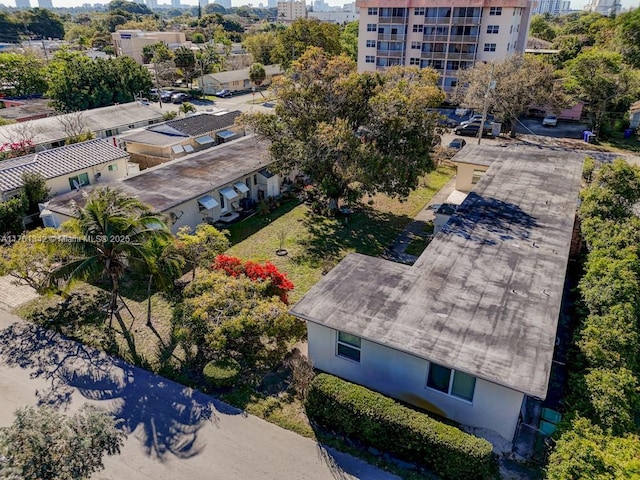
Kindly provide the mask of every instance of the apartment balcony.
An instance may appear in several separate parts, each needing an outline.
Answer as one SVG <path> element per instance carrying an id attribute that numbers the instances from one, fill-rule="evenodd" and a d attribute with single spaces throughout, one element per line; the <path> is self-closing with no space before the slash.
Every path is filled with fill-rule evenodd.
<path id="1" fill-rule="evenodd" d="M 379 33 L 378 36 L 378 40 L 381 41 L 404 41 L 405 39 L 405 34 L 383 34 Z"/>
<path id="2" fill-rule="evenodd" d="M 448 42 L 449 40 L 449 36 L 447 35 L 436 35 L 424 34 L 423 37 L 423 41 L 434 42 Z"/>
<path id="3" fill-rule="evenodd" d="M 474 60 L 476 54 L 474 53 L 463 53 L 449 52 L 448 55 L 448 59 L 451 60 Z"/>
<path id="4" fill-rule="evenodd" d="M 471 43 L 476 44 L 478 40 L 478 36 L 476 35 L 452 35 L 449 40 L 452 43 Z"/>
<path id="5" fill-rule="evenodd" d="M 445 59 L 448 53 L 444 52 L 421 52 L 421 58 L 426 59 Z"/>
<path id="6" fill-rule="evenodd" d="M 384 17 L 380 16 L 378 19 L 378 23 L 381 24 L 406 24 L 408 20 L 408 17 Z"/>
<path id="7" fill-rule="evenodd" d="M 450 24 L 450 17 L 425 17 L 425 24 Z"/>
<path id="8" fill-rule="evenodd" d="M 477 16 L 478 17 L 452 17 L 452 23 L 455 25 L 479 25 L 481 20 L 481 17 Z"/>
<path id="9" fill-rule="evenodd" d="M 378 57 L 387 57 L 400 58 L 404 56 L 404 51 L 386 50 L 377 50 L 376 54 L 377 54 Z"/>

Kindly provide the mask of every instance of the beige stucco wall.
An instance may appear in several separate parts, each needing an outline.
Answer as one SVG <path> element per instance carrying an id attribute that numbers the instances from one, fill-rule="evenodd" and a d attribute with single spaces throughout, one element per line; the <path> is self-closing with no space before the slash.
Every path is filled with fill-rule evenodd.
<path id="1" fill-rule="evenodd" d="M 121 30 L 111 34 L 114 47 L 118 55 L 123 55 L 131 57 L 138 63 L 142 64 L 142 53 L 144 46 L 160 42 L 167 44 L 186 44 L 186 38 L 184 32 L 145 32 L 133 30 Z M 124 34 L 125 37 L 131 36 L 129 38 L 122 38 Z"/>
<path id="2" fill-rule="evenodd" d="M 508 441 L 512 441 L 517 426 L 518 418 L 524 395 L 517 391 L 477 378 L 473 402 L 469 402 L 426 387 L 429 361 L 362 339 L 360 363 L 336 355 L 336 331 L 307 321 L 309 357 L 316 368 L 354 382 L 450 419 L 465 425 L 493 430 Z"/>
<path id="3" fill-rule="evenodd" d="M 463 164 L 461 163 L 457 165 L 456 184 L 455 189 L 464 192 L 468 193 L 474 188 L 473 179 L 474 171 L 477 170 L 485 171 L 490 167 L 481 165 Z"/>
<path id="4" fill-rule="evenodd" d="M 69 182 L 69 178 L 77 176 L 83 173 L 87 173 L 90 184 L 101 183 L 106 182 L 127 176 L 127 158 L 121 158 L 116 161 L 103 164 L 85 169 L 80 170 L 57 177 L 46 181 L 47 185 L 50 189 L 50 195 L 52 196 L 71 191 L 71 187 Z M 108 165 L 116 165 L 118 169 L 109 171 Z M 95 177 L 97 173 L 100 173 L 100 178 L 96 181 Z"/>

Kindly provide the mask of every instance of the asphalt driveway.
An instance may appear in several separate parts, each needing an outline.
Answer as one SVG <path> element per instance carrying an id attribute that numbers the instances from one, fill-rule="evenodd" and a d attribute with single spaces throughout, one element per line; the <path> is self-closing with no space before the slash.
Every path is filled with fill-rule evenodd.
<path id="1" fill-rule="evenodd" d="M 240 411 L 213 398 L 45 330 L 23 322 L 19 318 L 0 310 L 0 426 L 12 423 L 14 410 L 22 405 L 48 404 L 73 412 L 86 401 L 111 411 L 130 435 L 120 456 L 105 458 L 106 470 L 92 477 L 99 480 L 178 479 L 202 480 L 297 479 L 313 480 L 346 479 L 390 480 L 398 478 L 353 457 L 322 447 L 315 442 Z"/>

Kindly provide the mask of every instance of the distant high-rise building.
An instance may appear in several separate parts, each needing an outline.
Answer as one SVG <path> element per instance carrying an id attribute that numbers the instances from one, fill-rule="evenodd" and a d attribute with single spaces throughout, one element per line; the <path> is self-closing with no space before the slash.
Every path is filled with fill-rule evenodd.
<path id="1" fill-rule="evenodd" d="M 38 2 L 39 8 L 52 9 L 53 7 L 52 0 L 38 0 Z"/>
<path id="2" fill-rule="evenodd" d="M 563 9 L 563 0 L 538 0 L 537 6 L 532 10 L 532 13 L 537 14 L 543 14 L 547 13 L 557 17 Z"/>
<path id="3" fill-rule="evenodd" d="M 215 0 L 214 3 L 221 5 L 226 8 L 230 8 L 231 6 L 231 0 Z"/>
<path id="4" fill-rule="evenodd" d="M 146 0 L 146 6 L 150 9 L 152 10 L 157 9 L 158 5 L 158 4 L 157 0 Z"/>
<path id="5" fill-rule="evenodd" d="M 588 4 L 584 8 L 586 11 L 599 13 L 604 15 L 618 14 L 621 8 L 621 4 L 619 0 L 589 0 Z"/>
<path id="6" fill-rule="evenodd" d="M 16 2 L 16 8 L 21 9 L 27 9 L 31 8 L 30 1 L 31 0 L 15 0 Z"/>
<path id="7" fill-rule="evenodd" d="M 283 21 L 287 22 L 294 21 L 299 18 L 306 18 L 306 4 L 305 0 L 300 1 L 298 0 L 294 0 L 284 1 L 280 0 L 277 2 L 278 14 L 278 21 Z"/>
<path id="8" fill-rule="evenodd" d="M 207 6 L 209 4 L 209 0 L 199 0 L 199 4 L 203 7 Z"/>
<path id="9" fill-rule="evenodd" d="M 313 11 L 316 12 L 325 12 L 329 11 L 329 5 L 323 0 L 315 0 L 313 3 Z"/>
<path id="10" fill-rule="evenodd" d="M 269 8 L 273 8 L 277 7 L 277 0 L 268 0 L 268 2 L 267 4 Z"/>
<path id="11" fill-rule="evenodd" d="M 171 0 L 171 5 L 172 7 L 179 8 L 180 6 L 180 0 Z"/>
<path id="12" fill-rule="evenodd" d="M 514 54 L 524 52 L 532 5 L 531 0 L 496 0 L 480 2 L 466 2 L 462 0 L 451 2 L 452 6 L 433 7 L 431 0 L 417 0 L 410 3 L 411 7 L 388 7 L 392 3 L 387 0 L 356 0 L 356 5 L 359 9 L 358 68 L 359 72 L 381 70 L 395 65 L 404 66 L 430 67 L 440 74 L 439 84 L 448 93 L 457 85 L 459 71 L 473 67 L 476 62 L 502 60 Z"/>

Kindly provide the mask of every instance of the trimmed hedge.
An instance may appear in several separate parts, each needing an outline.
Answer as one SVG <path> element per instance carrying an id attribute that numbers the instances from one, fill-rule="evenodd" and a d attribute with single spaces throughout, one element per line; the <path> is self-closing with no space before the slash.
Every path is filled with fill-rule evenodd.
<path id="1" fill-rule="evenodd" d="M 308 417 L 317 424 L 329 430 L 338 432 L 367 445 L 391 454 L 401 459 L 426 466 L 445 479 L 472 479 L 493 478 L 496 474 L 496 464 L 490 443 L 402 405 L 383 395 L 327 374 L 319 374 L 312 382 L 306 399 L 306 409 Z"/>
<path id="2" fill-rule="evenodd" d="M 238 378 L 241 370 L 241 366 L 236 360 L 229 358 L 225 358 L 223 359 L 209 362 L 203 369 L 203 374 L 208 383 L 215 388 L 221 388 L 232 387 Z"/>

